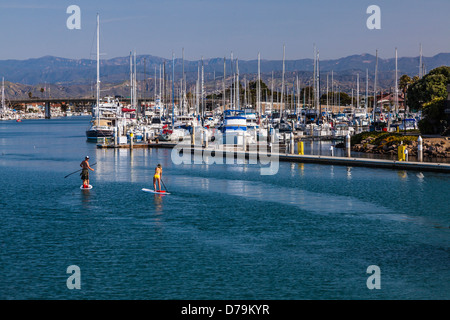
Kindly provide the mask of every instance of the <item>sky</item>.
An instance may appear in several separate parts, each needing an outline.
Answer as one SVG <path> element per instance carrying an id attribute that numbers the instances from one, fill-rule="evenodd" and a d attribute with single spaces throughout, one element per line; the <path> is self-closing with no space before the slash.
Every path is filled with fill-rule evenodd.
<path id="1" fill-rule="evenodd" d="M 399 57 L 417 57 L 422 43 L 424 57 L 430 57 L 442 52 L 450 52 L 450 0 L 235 0 L 128 0 L 124 1 L 102 0 L 19 0 L 0 0 L 0 59 L 22 59 L 37 58 L 48 55 L 76 59 L 88 58 L 95 59 L 96 45 L 96 14 L 100 15 L 100 44 L 101 60 L 127 56 L 135 49 L 137 54 L 148 54 L 166 58 L 181 57 L 183 48 L 185 59 L 192 60 L 229 57 L 232 51 L 234 57 L 243 60 L 255 60 L 260 52 L 262 59 L 279 60 L 283 59 L 283 45 L 285 45 L 286 60 L 313 58 L 314 44 L 319 51 L 321 60 L 334 59 L 356 54 L 379 52 L 380 58 L 393 58 L 397 47 Z M 381 29 L 368 30 L 366 21 L 372 16 L 366 12 L 369 5 L 377 5 L 380 9 Z M 80 9 L 80 29 L 68 29 L 67 22 L 71 15 L 66 8 L 76 4 Z"/>

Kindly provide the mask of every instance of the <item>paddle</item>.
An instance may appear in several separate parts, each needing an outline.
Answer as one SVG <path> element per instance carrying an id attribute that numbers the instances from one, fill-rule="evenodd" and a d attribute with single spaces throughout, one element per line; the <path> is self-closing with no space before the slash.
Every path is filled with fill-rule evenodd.
<path id="1" fill-rule="evenodd" d="M 166 190 L 167 193 L 169 193 L 162 179 L 161 177 L 161 181 L 163 185 Z"/>
<path id="2" fill-rule="evenodd" d="M 84 169 L 80 169 L 76 171 L 65 176 L 64 178 L 66 178 L 71 175 L 83 170 Z M 96 165 L 98 163 L 94 163 L 92 166 Z"/>

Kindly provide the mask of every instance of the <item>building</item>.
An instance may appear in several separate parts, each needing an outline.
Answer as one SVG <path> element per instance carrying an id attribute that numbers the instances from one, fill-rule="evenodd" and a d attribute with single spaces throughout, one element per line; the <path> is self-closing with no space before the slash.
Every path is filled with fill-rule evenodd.
<path id="1" fill-rule="evenodd" d="M 381 93 L 381 94 L 377 96 L 377 108 L 383 107 L 383 110 L 389 110 L 389 107 L 394 107 L 396 103 L 395 95 L 396 94 L 392 92 L 387 94 Z M 405 110 L 405 100 L 404 93 L 399 91 L 398 96 L 398 102 L 399 110 Z"/>

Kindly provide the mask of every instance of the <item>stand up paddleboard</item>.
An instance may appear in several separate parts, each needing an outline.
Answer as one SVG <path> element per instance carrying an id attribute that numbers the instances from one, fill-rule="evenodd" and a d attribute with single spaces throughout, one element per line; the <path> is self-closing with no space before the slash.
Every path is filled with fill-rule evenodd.
<path id="1" fill-rule="evenodd" d="M 143 188 L 142 191 L 155 194 L 167 195 L 171 193 L 167 193 L 169 192 L 163 190 L 161 191 L 155 191 L 151 189 L 149 189 Z"/>
<path id="2" fill-rule="evenodd" d="M 80 189 L 85 190 L 89 190 L 93 188 L 92 185 L 87 186 L 89 187 L 84 187 L 84 185 L 81 185 Z"/>

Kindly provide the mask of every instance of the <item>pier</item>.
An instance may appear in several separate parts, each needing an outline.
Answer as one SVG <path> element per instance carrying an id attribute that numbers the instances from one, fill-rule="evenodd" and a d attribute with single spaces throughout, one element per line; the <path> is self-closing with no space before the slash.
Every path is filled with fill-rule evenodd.
<path id="1" fill-rule="evenodd" d="M 268 152 L 263 154 L 270 157 L 271 161 L 274 159 L 285 162 L 308 163 L 313 163 L 327 165 L 334 165 L 356 167 L 381 168 L 399 170 L 424 171 L 431 172 L 450 173 L 450 164 L 444 163 L 401 161 L 382 159 L 378 159 L 362 158 L 315 155 L 303 155 L 283 153 L 272 153 Z M 243 151 L 242 146 L 233 147 L 225 149 L 217 149 L 213 147 L 204 147 L 184 145 L 175 143 L 161 142 L 157 143 L 134 143 L 132 147 L 128 144 L 113 145 L 115 144 L 98 144 L 96 148 L 105 149 L 115 149 L 119 148 L 123 149 L 161 148 L 172 149 L 178 145 L 181 150 L 189 149 L 192 154 L 203 154 L 206 150 L 210 154 L 214 156 L 215 152 L 221 152 L 224 158 L 233 154 L 233 158 L 250 159 L 250 158 L 259 160 L 260 156 L 258 152 L 250 151 Z"/>

